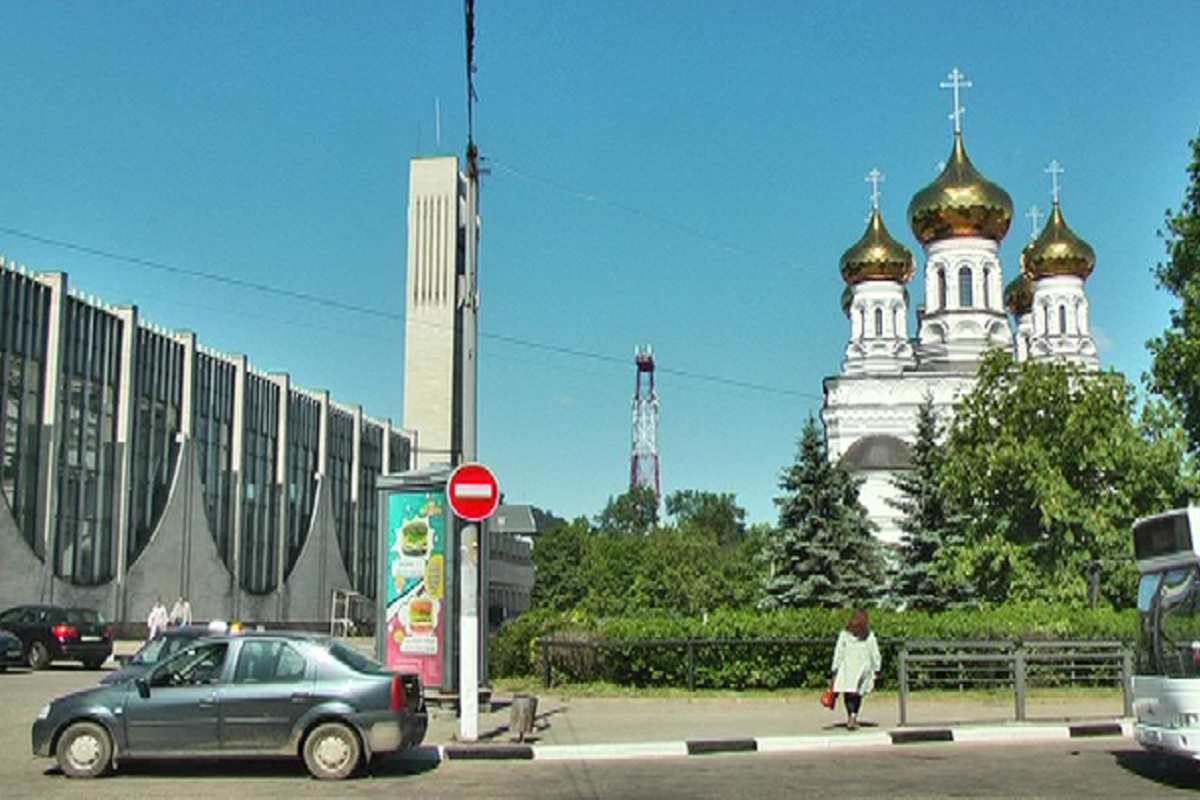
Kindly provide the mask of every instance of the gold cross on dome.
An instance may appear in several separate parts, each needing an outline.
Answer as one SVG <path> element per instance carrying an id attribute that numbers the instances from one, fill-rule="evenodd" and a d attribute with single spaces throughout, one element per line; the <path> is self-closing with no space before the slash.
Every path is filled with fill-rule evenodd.
<path id="1" fill-rule="evenodd" d="M 955 121 L 955 134 L 961 134 L 961 118 L 966 109 L 960 102 L 960 90 L 964 88 L 972 88 L 973 84 L 956 66 L 948 76 L 948 80 L 940 82 L 939 87 L 945 89 L 953 89 L 954 111 L 948 116 Z"/>

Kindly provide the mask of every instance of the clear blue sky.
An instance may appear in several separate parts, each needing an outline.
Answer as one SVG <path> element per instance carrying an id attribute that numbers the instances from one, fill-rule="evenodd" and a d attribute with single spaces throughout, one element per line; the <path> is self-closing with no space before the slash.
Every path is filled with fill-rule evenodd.
<path id="1" fill-rule="evenodd" d="M 490 169 L 482 188 L 480 400 L 480 458 L 494 466 L 509 501 L 534 503 L 564 516 L 593 515 L 628 484 L 634 346 L 652 344 L 658 360 L 663 488 L 733 492 L 754 521 L 774 521 L 778 479 L 808 415 L 820 412 L 823 377 L 838 372 L 847 336 L 837 260 L 864 231 L 871 167 L 885 172 L 881 209 L 894 235 L 919 254 L 904 211 L 951 147 L 950 96 L 937 85 L 957 65 L 975 85 L 964 94 L 966 146 L 978 169 L 1012 194 L 1018 215 L 1002 250 L 1006 280 L 1016 276 L 1031 204 L 1049 208 L 1048 161 L 1060 160 L 1065 218 L 1099 255 L 1087 288 L 1102 361 L 1137 379 L 1149 364 L 1144 342 L 1164 329 L 1171 299 L 1156 289 L 1150 271 L 1164 251 L 1156 232 L 1183 197 L 1189 140 L 1200 128 L 1200 2 L 753 2 L 478 0 L 476 137 Z M 465 150 L 464 23 L 461 2 L 173 2 L 0 2 L 0 252 L 37 270 L 67 270 L 74 286 L 112 303 L 137 303 L 144 317 L 165 327 L 193 329 L 212 348 L 248 354 L 253 363 L 401 424 L 408 162 L 412 156 Z M 323 305 L 90 253 L 100 251 L 326 299 Z"/>

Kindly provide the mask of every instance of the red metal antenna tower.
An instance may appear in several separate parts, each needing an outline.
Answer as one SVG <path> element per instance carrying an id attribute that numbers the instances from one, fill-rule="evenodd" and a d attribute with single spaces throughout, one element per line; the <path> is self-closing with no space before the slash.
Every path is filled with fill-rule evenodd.
<path id="1" fill-rule="evenodd" d="M 632 407 L 633 416 L 630 488 L 641 487 L 653 488 L 656 497 L 661 497 L 660 484 L 658 440 L 659 403 L 654 380 L 655 364 L 651 348 L 635 348 L 635 362 L 638 369 Z M 644 386 L 643 377 L 647 380 Z"/>

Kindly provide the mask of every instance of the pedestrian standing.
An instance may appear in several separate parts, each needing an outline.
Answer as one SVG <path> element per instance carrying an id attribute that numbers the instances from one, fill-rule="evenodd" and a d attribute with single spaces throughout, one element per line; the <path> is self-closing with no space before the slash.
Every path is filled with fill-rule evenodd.
<path id="1" fill-rule="evenodd" d="M 847 730 L 855 730 L 858 726 L 858 717 L 864 696 L 873 690 L 881 669 L 882 661 L 876 637 L 870 628 L 868 615 L 865 609 L 857 608 L 852 613 L 845 629 L 840 632 L 836 643 L 832 665 L 831 689 L 843 695 L 843 702 L 847 716 Z"/>
<path id="2" fill-rule="evenodd" d="M 147 619 L 147 639 L 154 639 L 167 625 L 169 620 L 167 610 L 161 596 L 156 599 Z"/>
<path id="3" fill-rule="evenodd" d="M 170 614 L 170 624 L 175 625 L 190 625 L 192 622 L 192 613 L 190 603 L 185 597 L 180 596 L 175 603 Z"/>

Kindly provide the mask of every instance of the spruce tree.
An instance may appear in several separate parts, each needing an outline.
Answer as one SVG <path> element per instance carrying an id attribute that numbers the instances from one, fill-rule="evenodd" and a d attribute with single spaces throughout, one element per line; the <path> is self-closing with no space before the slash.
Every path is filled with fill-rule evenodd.
<path id="1" fill-rule="evenodd" d="M 959 598 L 940 584 L 935 567 L 935 557 L 950 535 L 948 514 L 944 498 L 939 488 L 939 469 L 942 462 L 941 431 L 931 397 L 927 396 L 918 410 L 916 437 L 912 448 L 913 466 L 911 471 L 898 474 L 892 481 L 900 494 L 890 504 L 903 514 L 899 522 L 902 534 L 897 550 L 898 561 L 892 587 L 893 598 L 904 607 L 928 610 L 941 610 Z"/>
<path id="2" fill-rule="evenodd" d="M 824 439 L 814 419 L 810 416 L 802 432 L 796 462 L 783 471 L 780 486 L 784 493 L 775 500 L 780 510 L 778 529 L 767 545 L 764 554 L 770 565 L 762 607 L 767 608 L 814 606 L 839 607 L 873 603 L 881 594 L 883 573 L 880 552 L 865 510 L 859 502 L 859 483 L 843 465 L 830 462 Z"/>

